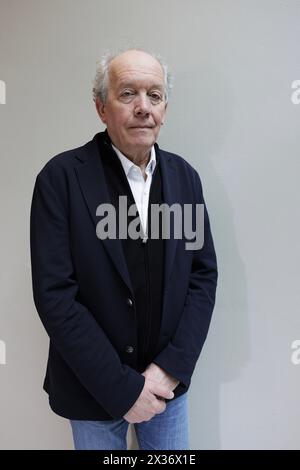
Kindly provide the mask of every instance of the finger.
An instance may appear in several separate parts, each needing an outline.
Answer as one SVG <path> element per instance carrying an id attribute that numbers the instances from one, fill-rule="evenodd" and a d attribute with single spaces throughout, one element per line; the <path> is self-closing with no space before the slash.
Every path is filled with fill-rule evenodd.
<path id="1" fill-rule="evenodd" d="M 165 402 L 160 400 L 156 410 L 156 414 L 160 414 L 164 412 L 166 408 L 166 404 Z"/>
<path id="2" fill-rule="evenodd" d="M 174 393 L 169 389 L 166 387 L 159 384 L 155 384 L 155 382 L 152 387 L 152 390 L 154 394 L 166 399 L 171 399 L 174 397 Z"/>

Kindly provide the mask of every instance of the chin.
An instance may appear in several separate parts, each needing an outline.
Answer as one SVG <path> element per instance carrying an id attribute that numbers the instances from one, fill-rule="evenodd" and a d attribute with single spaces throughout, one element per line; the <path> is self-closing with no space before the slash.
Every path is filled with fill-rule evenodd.
<path id="1" fill-rule="evenodd" d="M 153 135 L 139 135 L 132 139 L 137 145 L 139 144 L 144 145 L 142 144 L 151 145 L 155 142 L 155 139 Z"/>
<path id="2" fill-rule="evenodd" d="M 134 146 L 143 149 L 143 148 L 147 149 L 151 147 L 154 143 L 154 141 L 149 139 L 145 139 L 143 140 L 138 140 L 134 142 Z"/>

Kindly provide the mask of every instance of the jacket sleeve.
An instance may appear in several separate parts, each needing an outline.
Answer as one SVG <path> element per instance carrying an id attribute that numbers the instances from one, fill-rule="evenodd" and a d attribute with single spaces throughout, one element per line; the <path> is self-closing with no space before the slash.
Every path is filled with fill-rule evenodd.
<path id="1" fill-rule="evenodd" d="M 78 290 L 72 259 L 70 247 L 69 221 L 67 202 L 67 185 L 62 183 L 62 177 L 54 174 L 53 169 L 49 172 L 46 167 L 37 177 L 34 188 L 31 208 L 30 229 L 32 280 L 34 301 L 41 320 L 54 346 L 79 380 L 88 391 L 113 418 L 117 419 L 122 418 L 135 402 L 143 389 L 145 378 L 128 366 L 121 363 L 118 355 L 113 346 L 89 310 L 75 298 Z M 56 184 L 57 179 L 61 184 Z"/>
<path id="2" fill-rule="evenodd" d="M 204 242 L 202 248 L 194 251 L 192 265 L 187 293 L 184 306 L 180 320 L 176 330 L 166 347 L 154 358 L 153 362 L 157 364 L 175 378 L 181 382 L 179 386 L 188 388 L 190 384 L 192 375 L 207 335 L 215 302 L 215 298 L 217 282 L 217 261 L 210 226 L 209 218 L 203 197 L 201 184 L 199 176 L 195 171 L 195 184 L 196 202 L 204 205 Z"/>

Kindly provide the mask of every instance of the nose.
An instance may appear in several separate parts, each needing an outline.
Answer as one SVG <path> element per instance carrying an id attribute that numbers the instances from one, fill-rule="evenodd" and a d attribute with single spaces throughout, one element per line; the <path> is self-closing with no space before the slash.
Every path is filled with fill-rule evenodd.
<path id="1" fill-rule="evenodd" d="M 148 96 L 143 94 L 136 97 L 136 101 L 134 110 L 135 116 L 142 117 L 148 117 L 150 113 L 150 110 L 151 104 L 149 100 Z"/>

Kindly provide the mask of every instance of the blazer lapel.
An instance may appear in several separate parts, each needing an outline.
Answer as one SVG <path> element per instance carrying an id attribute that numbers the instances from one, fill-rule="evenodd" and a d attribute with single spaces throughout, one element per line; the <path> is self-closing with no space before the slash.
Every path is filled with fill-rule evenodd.
<path id="1" fill-rule="evenodd" d="M 156 143 L 155 146 L 156 152 L 159 152 L 161 168 L 162 182 L 163 191 L 164 199 L 164 203 L 170 207 L 172 204 L 180 202 L 178 190 L 177 174 L 171 156 L 165 152 L 160 150 L 158 145 Z M 174 232 L 174 219 L 172 216 L 171 221 L 172 223 L 170 227 L 170 238 L 165 240 L 165 264 L 164 285 L 166 289 L 166 287 L 172 272 L 172 268 L 174 260 L 177 244 L 177 239 L 173 238 Z"/>
<path id="2" fill-rule="evenodd" d="M 97 141 L 97 135 L 94 139 L 84 146 L 85 153 L 78 157 L 84 164 L 81 165 L 75 168 L 81 189 L 84 197 L 91 217 L 95 226 L 95 237 L 96 235 L 96 226 L 99 220 L 96 215 L 96 210 L 99 205 L 103 203 L 111 203 L 110 198 L 105 179 L 103 167 L 99 153 L 99 149 Z M 123 280 L 130 290 L 133 296 L 134 295 L 132 286 L 121 242 L 118 238 L 114 239 L 107 238 L 100 241 L 102 242 L 117 270 L 120 274 Z"/>

